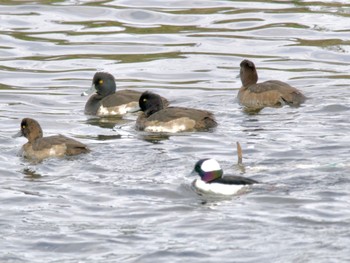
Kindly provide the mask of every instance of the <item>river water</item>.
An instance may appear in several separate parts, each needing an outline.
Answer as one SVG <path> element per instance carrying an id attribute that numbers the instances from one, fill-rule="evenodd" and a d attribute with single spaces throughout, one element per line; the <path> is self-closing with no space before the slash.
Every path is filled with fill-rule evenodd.
<path id="1" fill-rule="evenodd" d="M 143 0 L 97 1 L 83 0 L 3 1 L 0 5 L 0 188 L 0 262 L 304 262 L 350 262 L 350 256 L 350 146 L 350 62 L 350 5 L 348 1 L 270 1 Z M 172 105 L 209 109 L 216 115 L 219 126 L 211 132 L 187 133 L 169 136 L 134 131 L 136 115 L 126 116 L 123 120 L 91 118 L 83 114 L 86 98 L 79 95 L 90 86 L 94 73 L 101 70 L 113 73 L 119 89 L 151 90 L 168 98 Z M 239 64 L 245 57 L 255 62 L 261 80 L 278 79 L 297 87 L 309 98 L 304 106 L 297 108 L 264 109 L 258 114 L 250 115 L 242 111 L 235 98 L 240 87 Z M 34 165 L 16 154 L 26 141 L 22 138 L 12 139 L 24 117 L 35 118 L 40 122 L 46 135 L 64 134 L 88 144 L 92 150 L 91 154 L 61 159 L 49 159 Z M 194 179 L 190 174 L 196 161 L 205 157 L 218 159 L 227 174 L 238 174 L 263 182 L 246 193 L 231 197 L 199 195 L 189 186 Z M 236 141 L 242 144 L 244 168 L 237 166 Z"/>

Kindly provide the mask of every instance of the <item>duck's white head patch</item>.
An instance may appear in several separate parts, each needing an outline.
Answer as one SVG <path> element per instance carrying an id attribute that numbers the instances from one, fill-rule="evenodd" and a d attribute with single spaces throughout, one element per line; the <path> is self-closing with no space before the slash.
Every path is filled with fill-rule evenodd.
<path id="1" fill-rule="evenodd" d="M 221 170 L 220 164 L 214 159 L 210 159 L 206 160 L 202 163 L 201 168 L 204 172 L 208 172 L 213 171 Z"/>

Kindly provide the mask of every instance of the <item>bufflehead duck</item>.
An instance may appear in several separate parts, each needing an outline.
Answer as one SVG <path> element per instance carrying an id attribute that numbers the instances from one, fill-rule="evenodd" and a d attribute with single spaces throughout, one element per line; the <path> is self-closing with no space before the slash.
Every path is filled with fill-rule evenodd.
<path id="1" fill-rule="evenodd" d="M 223 176 L 223 171 L 218 162 L 214 159 L 201 159 L 196 163 L 193 171 L 201 177 L 194 180 L 192 184 L 195 189 L 201 192 L 208 193 L 220 194 L 225 195 L 232 195 L 240 193 L 245 188 L 250 185 L 254 184 L 259 182 L 252 179 L 247 178 L 240 176 L 230 176 L 232 175 Z"/>

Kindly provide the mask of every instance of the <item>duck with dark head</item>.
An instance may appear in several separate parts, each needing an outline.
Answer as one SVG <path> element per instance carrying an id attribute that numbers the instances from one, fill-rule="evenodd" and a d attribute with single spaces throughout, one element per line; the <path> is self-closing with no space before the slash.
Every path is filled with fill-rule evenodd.
<path id="1" fill-rule="evenodd" d="M 140 96 L 139 105 L 143 113 L 138 118 L 136 124 L 136 129 L 151 132 L 158 132 L 173 133 L 187 131 L 203 131 L 217 126 L 214 116 L 211 112 L 204 110 L 182 107 L 166 107 L 162 101 L 161 97 L 157 94 L 146 91 Z"/>
<path id="2" fill-rule="evenodd" d="M 117 91 L 115 79 L 110 73 L 104 72 L 97 72 L 94 76 L 92 81 L 92 85 L 90 89 L 81 94 L 85 96 L 92 94 L 86 103 L 84 111 L 86 115 L 94 115 L 103 117 L 114 116 L 121 116 L 130 113 L 135 112 L 139 107 L 139 99 L 142 93 L 143 92 L 132 90 L 121 90 Z M 168 101 L 164 98 L 162 98 L 164 104 L 168 105 Z"/>

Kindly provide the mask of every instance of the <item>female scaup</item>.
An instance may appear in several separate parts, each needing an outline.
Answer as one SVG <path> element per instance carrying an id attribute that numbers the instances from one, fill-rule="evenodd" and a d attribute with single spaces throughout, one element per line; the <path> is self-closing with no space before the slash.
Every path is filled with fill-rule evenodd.
<path id="1" fill-rule="evenodd" d="M 159 95 L 146 91 L 140 96 L 139 105 L 143 113 L 138 118 L 136 122 L 136 129 L 151 132 L 163 132 L 172 133 L 185 131 L 206 130 L 217 126 L 217 124 L 212 113 L 208 111 L 181 107 L 165 107 Z"/>
<path id="2" fill-rule="evenodd" d="M 257 83 L 258 79 L 258 76 L 256 68 L 253 62 L 249 60 L 245 59 L 240 64 L 240 75 L 242 86 L 238 93 L 238 97 L 239 103 L 248 109 L 255 110 L 259 110 L 265 107 L 279 107 L 285 104 L 296 107 L 305 101 L 306 97 L 297 89 L 284 82 L 276 80 L 265 81 L 261 83 Z"/>
<path id="3" fill-rule="evenodd" d="M 86 145 L 75 140 L 62 135 L 58 135 L 46 137 L 43 137 L 43 132 L 39 124 L 36 120 L 29 118 L 24 118 L 21 123 L 21 128 L 19 132 L 14 136 L 16 137 L 23 136 L 27 138 L 28 142 L 22 146 L 22 155 L 29 159 L 36 160 L 40 161 L 48 157 L 58 157 L 66 155 L 75 155 L 83 153 L 88 153 L 90 150 Z"/>
<path id="4" fill-rule="evenodd" d="M 84 111 L 86 115 L 109 116 L 120 116 L 130 112 L 134 112 L 139 109 L 139 99 L 142 93 L 142 92 L 130 90 L 126 90 L 116 91 L 116 86 L 114 76 L 106 72 L 96 72 L 93 78 L 92 87 L 81 95 L 88 95 L 95 92 L 88 100 L 85 106 L 85 111 Z M 166 104 L 167 104 L 167 99 L 162 98 Z"/>
<path id="5" fill-rule="evenodd" d="M 208 193 L 220 194 L 225 195 L 232 195 L 237 194 L 249 185 L 259 183 L 255 180 L 239 176 L 223 176 L 223 171 L 219 164 L 216 160 L 212 159 L 203 159 L 198 161 L 195 165 L 194 172 L 198 174 L 200 177 L 199 179 L 195 179 L 192 184 L 195 189 L 201 192 Z"/>

